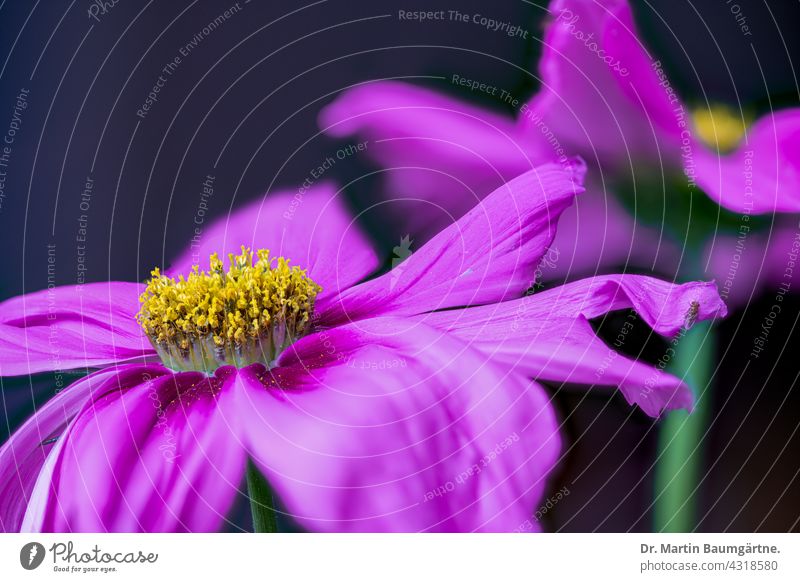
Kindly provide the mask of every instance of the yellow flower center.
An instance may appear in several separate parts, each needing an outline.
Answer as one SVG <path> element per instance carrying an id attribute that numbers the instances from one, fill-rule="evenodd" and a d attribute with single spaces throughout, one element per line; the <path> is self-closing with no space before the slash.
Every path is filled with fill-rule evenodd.
<path id="1" fill-rule="evenodd" d="M 696 133 L 703 142 L 710 147 L 716 149 L 721 153 L 730 152 L 738 145 L 744 136 L 747 126 L 746 120 L 741 113 L 725 105 L 717 104 L 706 107 L 699 107 L 692 112 L 693 119 Z"/>
<path id="2" fill-rule="evenodd" d="M 271 258 L 268 250 L 258 250 L 256 262 L 250 249 L 243 247 L 240 255 L 229 254 L 229 266 L 226 272 L 216 252 L 211 255 L 209 271 L 200 271 L 196 264 L 186 279 L 182 275 L 177 279 L 165 276 L 156 267 L 140 300 L 142 305 L 137 318 L 165 365 L 177 370 L 196 370 L 210 372 L 223 365 L 242 367 L 259 361 L 270 367 L 284 349 L 306 333 L 310 327 L 315 299 L 321 289 L 303 270 L 282 257 Z"/>

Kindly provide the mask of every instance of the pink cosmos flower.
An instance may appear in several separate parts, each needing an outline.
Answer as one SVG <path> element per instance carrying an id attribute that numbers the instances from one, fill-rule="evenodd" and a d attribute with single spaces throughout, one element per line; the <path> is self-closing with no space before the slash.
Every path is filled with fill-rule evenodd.
<path id="1" fill-rule="evenodd" d="M 654 417 L 664 410 L 691 406 L 691 393 L 680 380 L 615 352 L 595 335 L 588 321 L 611 310 L 633 308 L 659 334 L 672 337 L 694 321 L 726 314 L 713 283 L 675 285 L 642 276 L 608 276 L 584 280 L 526 297 L 536 265 L 554 238 L 557 219 L 582 189 L 582 164 L 540 166 L 499 188 L 392 271 L 361 283 L 378 265 L 377 257 L 329 184 L 300 193 L 276 193 L 216 224 L 201 240 L 200 256 L 249 246 L 270 250 L 298 266 L 243 252 L 225 272 L 215 256 L 207 273 L 194 268 L 192 251 L 177 260 L 169 273 L 189 277 L 177 282 L 155 272 L 151 283 L 95 283 L 28 294 L 0 303 L 0 374 L 7 376 L 54 370 L 54 348 L 60 369 L 100 368 L 54 396 L 0 448 L 0 528 L 6 531 L 211 531 L 219 529 L 239 494 L 248 458 L 263 473 L 290 515 L 306 529 L 318 531 L 512 531 L 529 520 L 559 454 L 558 423 L 547 395 L 536 380 L 618 386 L 626 399 Z M 238 325 L 242 313 L 264 324 L 252 333 L 247 320 Z M 261 295 L 261 281 L 277 285 Z"/>
<path id="2" fill-rule="evenodd" d="M 348 90 L 321 113 L 320 124 L 331 136 L 357 136 L 368 141 L 367 153 L 386 169 L 386 194 L 396 200 L 418 201 L 413 212 L 396 213 L 399 231 L 423 241 L 501 183 L 543 162 L 564 160 L 566 152 L 579 153 L 594 166 L 585 196 L 562 218 L 554 245 L 559 258 L 545 274 L 554 279 L 595 272 L 599 268 L 631 264 L 642 269 L 676 273 L 686 251 L 663 235 L 663 229 L 646 227 L 636 222 L 609 192 L 624 184 L 647 182 L 669 198 L 676 182 L 697 187 L 722 207 L 741 213 L 792 212 L 800 208 L 800 108 L 767 114 L 746 128 L 743 114 L 708 105 L 693 110 L 683 104 L 660 65 L 637 35 L 631 8 L 625 0 L 554 0 L 551 5 L 537 78 L 542 89 L 529 101 L 495 87 L 493 95 L 516 110 L 516 120 L 413 85 L 393 81 L 369 83 Z M 707 249 L 708 273 L 724 281 L 732 263 L 740 263 L 734 241 L 725 239 Z M 735 291 L 737 297 L 753 287 L 744 280 L 771 271 L 763 262 L 766 241 L 752 236 L 742 262 L 759 263 L 765 268 L 747 272 L 740 268 Z"/>

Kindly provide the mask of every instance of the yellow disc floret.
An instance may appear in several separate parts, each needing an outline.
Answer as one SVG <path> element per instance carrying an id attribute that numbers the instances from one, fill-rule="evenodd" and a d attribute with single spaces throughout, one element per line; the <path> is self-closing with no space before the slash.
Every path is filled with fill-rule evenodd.
<path id="1" fill-rule="evenodd" d="M 137 319 L 166 365 L 179 370 L 199 370 L 209 372 L 222 365 L 244 366 L 257 362 L 271 365 L 282 350 L 307 332 L 310 327 L 315 298 L 322 289 L 308 277 L 305 271 L 282 257 L 271 258 L 268 250 L 258 250 L 255 258 L 249 248 L 242 247 L 241 255 L 230 254 L 227 272 L 216 253 L 211 255 L 209 270 L 201 272 L 196 264 L 189 276 L 176 279 L 162 275 L 158 268 L 152 271 L 152 277 L 140 299 L 142 304 Z"/>
<path id="2" fill-rule="evenodd" d="M 693 119 L 696 133 L 704 143 L 722 153 L 731 151 L 738 145 L 744 136 L 747 128 L 746 120 L 741 113 L 725 105 L 716 104 L 697 108 L 693 112 Z"/>

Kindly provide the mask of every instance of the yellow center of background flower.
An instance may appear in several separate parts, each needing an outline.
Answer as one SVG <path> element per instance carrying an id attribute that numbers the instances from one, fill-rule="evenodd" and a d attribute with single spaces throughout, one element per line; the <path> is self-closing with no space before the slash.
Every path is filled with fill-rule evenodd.
<path id="1" fill-rule="evenodd" d="M 747 127 L 747 119 L 739 112 L 725 105 L 716 104 L 697 108 L 692 113 L 696 134 L 706 144 L 722 153 L 730 152 L 740 143 L 745 134 Z"/>
<path id="2" fill-rule="evenodd" d="M 229 254 L 229 267 L 226 271 L 216 252 L 210 256 L 210 269 L 202 272 L 196 265 L 186 279 L 182 276 L 176 279 L 162 275 L 158 268 L 151 272 L 152 277 L 140 299 L 142 304 L 137 319 L 166 365 L 177 370 L 197 370 L 209 372 L 222 365 L 244 366 L 257 362 L 271 365 L 282 350 L 308 331 L 315 299 L 322 288 L 307 276 L 306 271 L 289 263 L 284 257 L 271 258 L 268 250 L 257 250 L 257 261 L 249 248 L 242 247 L 241 255 Z"/>

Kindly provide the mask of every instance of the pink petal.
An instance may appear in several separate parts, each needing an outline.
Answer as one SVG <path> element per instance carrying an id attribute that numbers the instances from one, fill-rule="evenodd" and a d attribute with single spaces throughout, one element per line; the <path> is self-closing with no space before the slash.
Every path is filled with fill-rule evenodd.
<path id="1" fill-rule="evenodd" d="M 450 307 L 494 302 L 519 295 L 532 284 L 535 267 L 554 238 L 558 217 L 571 203 L 574 196 L 583 191 L 582 183 L 585 166 L 578 160 L 569 165 L 547 164 L 524 174 L 496 190 L 460 220 L 443 231 L 387 274 L 349 290 L 337 301 L 320 307 L 320 318 L 327 323 L 383 314 L 413 314 Z"/>
<path id="2" fill-rule="evenodd" d="M 539 70 L 542 77 L 542 89 L 523 112 L 519 122 L 533 135 L 550 129 L 568 150 L 624 167 L 631 158 L 661 159 L 669 157 L 669 163 L 679 163 L 680 130 L 673 109 L 681 105 L 674 93 L 670 94 L 661 83 L 655 63 L 638 37 L 629 4 L 623 0 L 556 0 L 550 4 L 551 22 L 547 29 Z"/>
<path id="3" fill-rule="evenodd" d="M 674 336 L 685 326 L 694 322 L 726 315 L 726 310 L 713 284 L 699 283 L 675 285 L 647 277 L 631 275 L 618 275 L 586 279 L 535 295 L 500 304 L 429 314 L 419 319 L 454 334 L 474 347 L 480 348 L 493 358 L 537 379 L 561 382 L 618 386 L 628 401 L 637 404 L 649 415 L 657 416 L 662 410 L 691 407 L 692 393 L 681 380 L 647 365 L 628 359 L 598 339 L 587 320 L 613 310 L 631 308 L 658 333 L 670 337 Z"/>
<path id="4" fill-rule="evenodd" d="M 767 283 L 767 273 L 770 267 L 764 262 L 774 259 L 780 262 L 780 258 L 767 255 L 765 237 L 760 233 L 753 233 L 742 241 L 738 237 L 724 234 L 711 238 L 706 246 L 705 255 L 706 272 L 719 280 L 721 296 L 733 310 L 747 305 L 757 299 L 762 289 Z"/>
<path id="5" fill-rule="evenodd" d="M 33 487 L 49 453 L 54 447 L 50 439 L 59 439 L 67 426 L 93 393 L 102 393 L 112 385 L 116 386 L 120 375 L 132 370 L 138 374 L 141 366 L 123 366 L 99 371 L 77 381 L 60 391 L 41 408 L 6 441 L 0 449 L 0 531 L 19 531 L 26 508 L 31 498 Z"/>
<path id="6" fill-rule="evenodd" d="M 391 193 L 393 220 L 420 239 L 426 240 L 469 210 L 487 193 L 509 180 L 539 164 L 555 160 L 559 157 L 540 135 L 538 140 L 522 133 L 513 119 L 411 84 L 385 81 L 361 85 L 347 91 L 321 112 L 320 123 L 323 130 L 335 137 L 357 137 L 365 143 L 364 153 L 385 168 L 386 191 Z M 403 200 L 402 206 L 393 203 Z"/>
<path id="7" fill-rule="evenodd" d="M 158 366 L 156 375 L 151 369 L 139 368 L 117 378 L 115 384 L 92 398 L 69 426 L 39 477 L 23 527 L 43 531 L 129 532 L 135 531 L 218 531 L 238 491 L 244 472 L 245 456 L 217 405 L 231 387 L 232 368 L 211 379 L 199 373 L 173 374 Z"/>
<path id="8" fill-rule="evenodd" d="M 486 361 L 485 357 L 453 338 L 407 320 L 375 319 L 304 338 L 286 353 L 272 375 L 243 370 L 236 388 L 235 409 L 228 414 L 238 417 L 244 443 L 293 517 L 308 529 L 318 531 L 512 531 L 529 519 L 544 489 L 545 479 L 558 457 L 559 439 L 553 412 L 541 387 Z"/>
<path id="9" fill-rule="evenodd" d="M 597 157 L 609 169 L 630 172 L 632 160 L 671 170 L 683 169 L 719 205 L 738 212 L 790 212 L 800 210 L 800 154 L 796 145 L 800 132 L 800 107 L 766 115 L 750 128 L 743 143 L 733 154 L 721 156 L 694 138 L 689 108 L 684 106 L 658 61 L 640 40 L 629 4 L 624 0 L 556 0 L 550 7 L 553 20 L 547 31 L 540 67 L 544 87 L 532 100 L 519 121 L 534 136 L 545 128 L 554 132 L 567 148 L 590 159 Z"/>
<path id="10" fill-rule="evenodd" d="M 767 213 L 772 212 L 797 212 L 800 208 L 800 149 L 797 144 L 800 139 L 800 107 L 762 116 L 747 132 L 744 141 L 735 152 L 720 157 L 714 152 L 698 148 L 696 154 L 696 181 L 712 199 L 723 207 L 739 212 Z"/>
<path id="11" fill-rule="evenodd" d="M 695 303 L 697 311 L 693 316 L 693 322 L 727 316 L 726 306 L 719 296 L 715 283 L 694 282 L 678 285 L 650 277 L 638 275 L 608 275 L 585 279 L 534 295 L 530 299 L 539 313 L 563 314 L 569 316 L 582 315 L 588 319 L 600 316 L 610 311 L 633 308 L 649 326 L 661 335 L 672 337 L 686 325 L 687 315 Z"/>
<path id="12" fill-rule="evenodd" d="M 651 228 L 638 223 L 619 203 L 613 193 L 605 191 L 602 186 L 587 179 L 587 191 L 575 199 L 575 204 L 565 210 L 559 220 L 555 239 L 539 264 L 538 272 L 544 281 L 560 281 L 595 275 L 599 272 L 628 267 L 634 265 L 673 274 L 677 268 L 680 253 L 672 241 L 656 228 Z"/>
<path id="13" fill-rule="evenodd" d="M 110 282 L 60 287 L 19 296 L 0 303 L 0 376 L 23 375 L 52 370 L 84 369 L 108 365 L 139 357 L 154 355 L 154 350 L 134 317 L 140 308 L 138 298 L 144 289 L 142 285 L 132 283 Z"/>
<path id="14" fill-rule="evenodd" d="M 727 304 L 733 308 L 740 308 L 757 300 L 761 292 L 770 286 L 776 288 L 782 284 L 790 283 L 793 275 L 793 268 L 790 263 L 797 260 L 800 249 L 800 232 L 793 220 L 788 218 L 775 222 L 769 232 L 758 232 L 742 231 L 736 236 L 724 234 L 717 236 L 710 240 L 705 250 L 703 263 L 706 267 L 706 273 L 717 280 L 721 296 Z"/>
<path id="15" fill-rule="evenodd" d="M 228 253 L 239 253 L 242 245 L 255 249 L 270 249 L 272 256 L 282 256 L 290 260 L 292 264 L 308 270 L 309 276 L 323 288 L 322 296 L 335 294 L 364 278 L 378 267 L 378 260 L 369 242 L 347 210 L 340 194 L 331 184 L 324 183 L 293 191 L 273 192 L 261 200 L 245 205 L 228 216 L 217 220 L 203 233 L 199 244 L 193 245 L 176 260 L 169 270 L 170 275 L 187 274 L 195 263 L 203 269 L 207 268 L 210 254 L 216 252 L 224 259 Z"/>

